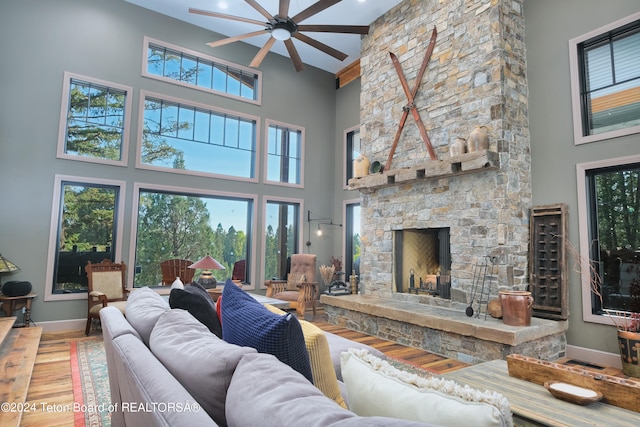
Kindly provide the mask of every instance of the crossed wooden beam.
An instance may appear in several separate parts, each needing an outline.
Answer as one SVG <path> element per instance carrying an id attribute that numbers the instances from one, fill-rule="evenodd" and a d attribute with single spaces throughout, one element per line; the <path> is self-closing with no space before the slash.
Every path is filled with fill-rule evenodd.
<path id="1" fill-rule="evenodd" d="M 390 56 L 408 101 L 407 105 L 403 107 L 403 112 L 399 122 L 399 126 L 393 141 L 391 149 L 384 170 L 389 170 L 394 153 L 409 113 L 410 111 L 413 116 L 430 156 L 431 160 L 437 160 L 437 155 L 434 150 L 425 127 L 417 110 L 414 100 L 431 56 L 434 48 L 437 36 L 437 29 L 434 27 L 426 54 L 418 73 L 412 91 L 410 89 L 397 56 L 390 51 Z"/>

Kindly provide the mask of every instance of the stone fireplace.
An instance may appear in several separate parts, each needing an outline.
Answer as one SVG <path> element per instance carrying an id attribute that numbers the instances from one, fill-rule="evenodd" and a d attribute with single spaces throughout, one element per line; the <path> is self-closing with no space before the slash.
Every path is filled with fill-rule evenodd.
<path id="1" fill-rule="evenodd" d="M 495 297 L 500 289 L 526 290 L 528 280 L 529 211 L 531 206 L 530 156 L 524 35 L 523 0 L 405 0 L 371 25 L 369 34 L 362 39 L 361 66 L 361 144 L 363 153 L 372 162 L 386 163 L 407 99 L 388 53 L 396 53 L 410 88 L 414 83 L 435 26 L 437 33 L 435 47 L 415 99 L 416 108 L 425 126 L 438 159 L 432 161 L 411 113 L 405 124 L 389 169 L 378 174 L 350 180 L 350 188 L 359 190 L 361 203 L 361 250 L 359 295 L 349 301 L 323 297 L 331 321 L 439 353 L 455 356 L 464 353 L 473 360 L 487 360 L 518 349 L 550 360 L 564 354 L 564 324 L 549 326 L 544 334 L 530 333 L 526 340 L 494 337 L 488 341 L 509 343 L 499 349 L 487 347 L 482 355 L 475 354 L 464 341 L 464 335 L 474 335 L 464 325 L 464 310 L 471 298 L 474 281 L 474 267 L 487 258 L 493 261 L 491 295 Z M 426 304 L 455 311 L 453 323 L 460 321 L 460 327 L 439 338 L 439 342 L 458 339 L 458 349 L 424 345 L 424 328 L 448 329 L 442 321 L 418 320 L 411 313 L 424 312 Z M 404 244 L 424 235 L 442 234 L 446 229 L 447 252 L 425 260 L 409 254 Z M 486 126 L 489 131 L 489 149 L 479 152 L 450 156 L 449 145 L 458 138 L 466 138 L 476 126 Z M 436 298 L 425 292 L 409 292 L 412 268 L 416 287 L 420 277 L 429 282 L 443 278 L 450 286 L 451 299 Z M 543 341 L 549 350 L 540 351 Z"/>

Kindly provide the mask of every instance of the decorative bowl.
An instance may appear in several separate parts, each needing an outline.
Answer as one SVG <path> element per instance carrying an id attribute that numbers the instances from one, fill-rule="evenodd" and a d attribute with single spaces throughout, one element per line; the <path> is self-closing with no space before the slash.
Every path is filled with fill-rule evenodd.
<path id="1" fill-rule="evenodd" d="M 600 392 L 581 387 L 566 383 L 555 381 L 548 381 L 544 383 L 545 388 L 556 398 L 580 405 L 586 405 L 600 400 L 604 397 Z"/>

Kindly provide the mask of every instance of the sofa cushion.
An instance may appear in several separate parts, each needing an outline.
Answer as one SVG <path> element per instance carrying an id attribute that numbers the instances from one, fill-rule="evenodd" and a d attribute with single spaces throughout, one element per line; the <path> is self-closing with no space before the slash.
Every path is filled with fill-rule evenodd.
<path id="1" fill-rule="evenodd" d="M 149 346 L 149 336 L 156 322 L 161 315 L 170 309 L 168 301 L 149 287 L 142 287 L 131 292 L 126 302 L 125 315 L 128 321 L 138 333 L 146 345 Z"/>
<path id="2" fill-rule="evenodd" d="M 244 355 L 237 367 L 228 390 L 226 405 L 227 418 L 229 425 L 244 426 L 284 426 L 294 424 L 304 426 L 327 426 L 340 420 L 355 417 L 355 414 L 339 406 L 306 380 L 303 376 L 278 361 L 274 356 L 267 354 Z M 248 410 L 247 402 L 251 402 L 250 410 Z"/>
<path id="3" fill-rule="evenodd" d="M 434 377 L 421 377 L 414 374 L 396 369 L 387 362 L 369 354 L 363 350 L 352 350 L 342 354 L 342 373 L 347 390 L 347 395 L 350 409 L 360 416 L 381 416 L 400 418 L 452 427 L 472 424 L 478 427 L 499 427 L 512 426 L 512 416 L 507 399 L 499 393 L 475 390 L 467 386 L 462 386 L 452 381 Z"/>
<path id="4" fill-rule="evenodd" d="M 222 329 L 216 311 L 216 306 L 213 300 L 204 287 L 195 282 L 191 284 L 184 286 L 184 289 L 172 289 L 170 293 L 169 304 L 171 308 L 178 308 L 186 310 L 205 326 L 213 333 L 220 338 L 222 337 Z"/>
<path id="5" fill-rule="evenodd" d="M 112 425 L 143 426 L 177 426 L 186 424 L 196 426 L 213 426 L 217 425 L 188 392 L 149 351 L 142 341 L 130 334 L 125 334 L 114 338 L 112 345 L 115 357 L 110 362 L 108 366 L 110 376 L 113 371 L 117 379 L 121 393 L 120 400 L 112 402 L 114 409 L 111 421 Z M 153 410 L 151 404 L 156 405 L 157 410 Z"/>
<path id="6" fill-rule="evenodd" d="M 350 349 L 360 349 L 365 350 L 369 353 L 381 359 L 387 359 L 383 352 L 368 345 L 353 341 L 332 333 L 324 331 L 327 339 L 330 350 L 332 362 L 335 370 L 338 381 L 343 381 L 341 370 L 341 354 L 348 351 Z"/>
<path id="7" fill-rule="evenodd" d="M 239 346 L 227 343 L 213 334 L 202 324 L 186 311 L 178 309 L 173 309 L 162 315 L 157 322 L 151 334 L 150 341 L 150 348 L 153 353 L 217 423 L 221 425 L 226 425 L 225 410 L 225 400 L 228 387 L 237 364 L 244 354 L 257 352 L 252 348 Z"/>
<path id="8" fill-rule="evenodd" d="M 309 354 L 310 361 L 314 385 L 328 397 L 333 400 L 341 406 L 347 409 L 347 406 L 342 396 L 331 358 L 329 346 L 324 331 L 311 323 L 303 320 L 299 320 L 303 333 L 306 347 Z M 283 316 L 288 314 L 282 310 L 266 303 L 264 306 L 272 312 Z"/>
<path id="9" fill-rule="evenodd" d="M 313 382 L 308 351 L 307 351 L 301 326 L 297 318 L 291 314 L 283 316 L 271 312 L 242 289 L 228 280 L 222 293 L 221 308 L 223 339 L 229 343 L 256 348 L 258 352 L 271 354 L 306 377 L 309 381 Z"/>

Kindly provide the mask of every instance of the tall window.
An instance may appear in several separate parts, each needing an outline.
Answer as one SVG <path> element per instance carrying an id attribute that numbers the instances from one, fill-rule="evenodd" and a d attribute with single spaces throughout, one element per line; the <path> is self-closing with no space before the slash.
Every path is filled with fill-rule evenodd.
<path id="1" fill-rule="evenodd" d="M 260 87 L 260 72 L 247 67 L 235 64 L 163 42 L 145 38 L 145 44 L 147 52 L 143 75 L 172 83 L 208 91 L 254 103 L 259 103 Z"/>
<path id="2" fill-rule="evenodd" d="M 613 311 L 638 311 L 640 307 L 632 307 L 633 301 L 632 294 L 640 295 L 640 157 L 635 155 L 636 163 L 603 162 L 587 165 L 578 165 L 579 179 L 584 179 L 584 208 L 581 214 L 586 220 L 586 230 L 580 230 L 586 235 L 581 241 L 581 253 L 590 260 L 593 270 L 587 273 L 591 288 L 596 274 L 601 280 L 600 289 L 601 298 L 589 288 L 589 314 L 594 315 L 609 314 Z"/>
<path id="3" fill-rule="evenodd" d="M 350 179 L 354 177 L 353 164 L 355 159 L 359 157 L 361 153 L 360 134 L 360 130 L 359 127 L 357 128 L 346 132 L 345 159 L 345 181 L 344 185 L 347 186 Z"/>
<path id="4" fill-rule="evenodd" d="M 570 41 L 572 74 L 572 88 L 574 115 L 574 128 L 576 143 L 590 142 L 640 132 L 640 65 L 640 13 Z"/>
<path id="5" fill-rule="evenodd" d="M 359 276 L 360 274 L 361 237 L 360 225 L 361 211 L 359 203 L 346 203 L 346 216 L 344 232 L 345 232 L 345 250 L 344 267 L 347 277 L 354 272 Z"/>
<path id="6" fill-rule="evenodd" d="M 263 279 L 267 280 L 273 278 L 284 278 L 288 271 L 288 259 L 292 254 L 299 253 L 300 223 L 300 202 L 294 201 L 284 201 L 270 200 L 266 202 L 265 211 L 265 246 L 264 261 L 265 267 Z"/>
<path id="7" fill-rule="evenodd" d="M 302 186 L 302 161 L 303 139 L 304 133 L 302 129 L 292 127 L 292 126 L 270 122 L 268 125 L 268 138 L 266 180 L 272 182 Z"/>
<path id="8" fill-rule="evenodd" d="M 160 262 L 167 259 L 180 258 L 195 261 L 209 254 L 224 266 L 226 270 L 212 270 L 214 276 L 219 282 L 231 277 L 235 261 L 246 260 L 249 272 L 252 215 L 254 203 L 252 199 L 210 194 L 199 194 L 178 189 L 155 189 L 138 187 L 137 194 L 138 201 L 135 252 L 135 270 L 134 287 L 158 285 L 162 280 Z M 250 278 L 246 277 L 245 281 L 249 282 Z"/>
<path id="9" fill-rule="evenodd" d="M 257 118 L 207 109 L 206 106 L 190 104 L 185 101 L 163 98 L 142 92 L 144 118 L 140 151 L 140 164 L 170 170 L 177 172 L 203 173 L 253 179 L 255 175 Z"/>
<path id="10" fill-rule="evenodd" d="M 86 293 L 81 297 L 86 299 L 87 277 L 84 268 L 88 261 L 96 263 L 106 258 L 116 261 L 120 254 L 119 250 L 122 234 L 122 202 L 124 187 L 123 182 L 60 176 L 56 176 L 50 238 L 50 252 L 47 276 L 50 284 L 45 295 L 45 299 L 56 299 L 54 295 L 60 296 L 79 293 Z"/>
<path id="11" fill-rule="evenodd" d="M 57 157 L 119 165 L 126 165 L 126 159 L 130 126 L 131 88 L 65 72 L 63 87 L 63 98 L 60 120 Z"/>

